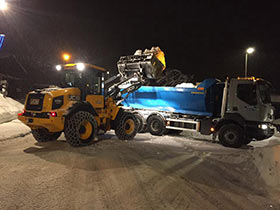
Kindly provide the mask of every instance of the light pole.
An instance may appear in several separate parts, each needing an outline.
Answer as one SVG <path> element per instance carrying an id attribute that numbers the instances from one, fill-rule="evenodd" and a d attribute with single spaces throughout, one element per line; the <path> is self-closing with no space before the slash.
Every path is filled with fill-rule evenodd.
<path id="1" fill-rule="evenodd" d="M 248 71 L 248 55 L 253 53 L 255 50 L 254 48 L 250 47 L 246 50 L 245 59 L 245 77 L 247 77 Z"/>

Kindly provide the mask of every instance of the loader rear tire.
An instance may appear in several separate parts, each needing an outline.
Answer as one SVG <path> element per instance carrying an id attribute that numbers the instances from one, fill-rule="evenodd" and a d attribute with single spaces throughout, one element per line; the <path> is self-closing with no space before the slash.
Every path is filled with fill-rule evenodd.
<path id="1" fill-rule="evenodd" d="M 78 111 L 67 118 L 66 120 L 64 132 L 66 140 L 70 145 L 75 147 L 84 146 L 92 144 L 97 134 L 97 123 L 93 115 L 90 113 L 86 111 Z"/>
<path id="2" fill-rule="evenodd" d="M 159 116 L 157 115 L 153 115 L 148 118 L 147 127 L 149 132 L 153 135 L 161 136 L 166 132 L 166 128 L 164 120 Z"/>
<path id="3" fill-rule="evenodd" d="M 229 147 L 238 148 L 242 146 L 244 137 L 243 134 L 243 130 L 240 126 L 233 124 L 229 124 L 222 126 L 220 130 L 219 131 L 219 135 L 218 137 L 221 144 L 227 147 Z"/>
<path id="4" fill-rule="evenodd" d="M 138 123 L 136 118 L 134 114 L 129 112 L 127 112 L 120 110 L 117 117 L 114 122 L 115 126 L 115 133 L 117 137 L 121 140 L 131 140 L 136 136 L 138 129 Z"/>
<path id="5" fill-rule="evenodd" d="M 31 134 L 32 132 L 33 137 L 35 138 L 37 142 L 44 142 L 53 141 L 57 140 L 60 136 L 62 132 L 50 132 L 46 129 L 44 128 L 40 128 L 42 129 L 32 129 Z"/>

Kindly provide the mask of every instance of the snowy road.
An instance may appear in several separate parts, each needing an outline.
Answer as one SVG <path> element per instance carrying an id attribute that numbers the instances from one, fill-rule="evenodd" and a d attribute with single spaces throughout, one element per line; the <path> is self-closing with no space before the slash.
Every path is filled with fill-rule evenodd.
<path id="1" fill-rule="evenodd" d="M 279 179 L 280 141 L 277 137 L 261 143 L 253 143 L 248 147 L 240 149 L 231 149 L 202 140 L 186 140 L 186 137 L 157 137 L 146 134 L 138 134 L 135 140 L 127 142 L 117 140 L 113 133 L 102 136 L 102 141 L 88 147 L 78 148 L 69 147 L 63 136 L 58 141 L 41 144 L 36 143 L 31 135 L 0 141 L 0 204 L 1 210 L 63 209 L 67 210 L 76 209 L 82 210 L 103 209 L 115 210 L 162 209 L 206 209 L 210 210 L 215 209 L 227 210 L 236 209 L 280 209 L 280 183 Z"/>

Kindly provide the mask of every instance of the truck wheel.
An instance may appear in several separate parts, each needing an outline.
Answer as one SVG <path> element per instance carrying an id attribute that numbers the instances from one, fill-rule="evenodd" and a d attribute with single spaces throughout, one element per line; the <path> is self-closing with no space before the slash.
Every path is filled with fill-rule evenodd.
<path id="1" fill-rule="evenodd" d="M 84 146 L 88 145 L 92 143 L 96 135 L 97 131 L 97 123 L 93 115 L 90 113 L 86 111 L 78 111 L 70 116 L 66 121 L 65 126 L 64 132 L 66 139 L 67 142 L 72 146 L 78 147 L 79 146 Z"/>
<path id="2" fill-rule="evenodd" d="M 150 117 L 149 116 L 147 124 L 148 130 L 152 135 L 162 136 L 165 133 L 166 129 L 164 120 L 159 116 L 158 115 L 154 115 Z"/>
<path id="3" fill-rule="evenodd" d="M 222 126 L 219 132 L 219 136 L 218 137 L 221 144 L 227 147 L 239 148 L 243 143 L 243 130 L 240 126 L 233 124 L 230 124 Z"/>
<path id="4" fill-rule="evenodd" d="M 137 113 L 134 114 L 137 120 L 138 126 L 138 133 L 144 133 L 146 131 L 146 127 L 145 120 L 143 116 Z"/>
<path id="5" fill-rule="evenodd" d="M 38 141 L 36 142 L 45 142 L 57 140 L 60 136 L 62 132 L 50 132 L 46 129 L 42 128 L 43 129 L 32 129 L 31 134 L 32 132 L 33 137 Z"/>
<path id="6" fill-rule="evenodd" d="M 134 114 L 129 112 L 121 111 L 120 109 L 120 112 L 114 122 L 115 126 L 115 133 L 117 137 L 121 140 L 132 140 L 135 136 L 137 133 L 138 127 L 138 123 L 136 118 Z"/>

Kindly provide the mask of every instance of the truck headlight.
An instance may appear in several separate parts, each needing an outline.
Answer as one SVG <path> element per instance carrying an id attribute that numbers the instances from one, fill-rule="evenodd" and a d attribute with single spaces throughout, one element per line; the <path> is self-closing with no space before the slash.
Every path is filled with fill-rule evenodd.
<path id="1" fill-rule="evenodd" d="M 268 129 L 268 125 L 266 124 L 260 124 L 258 127 L 263 130 L 264 130 Z"/>
<path id="2" fill-rule="evenodd" d="M 64 96 L 59 96 L 54 98 L 53 97 L 52 108 L 53 109 L 58 109 L 59 108 L 63 105 L 64 101 Z"/>

